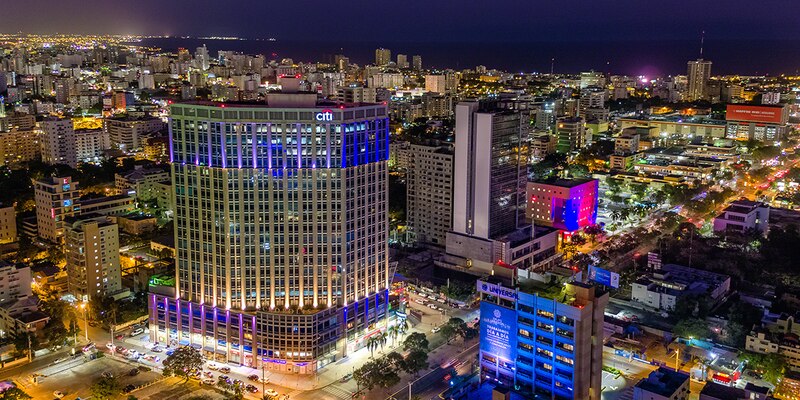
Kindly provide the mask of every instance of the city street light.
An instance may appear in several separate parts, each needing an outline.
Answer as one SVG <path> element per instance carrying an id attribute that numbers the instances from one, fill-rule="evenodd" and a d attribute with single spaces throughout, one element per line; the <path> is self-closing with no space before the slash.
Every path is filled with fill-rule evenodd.
<path id="1" fill-rule="evenodd" d="M 82 302 L 79 306 L 83 311 L 85 327 L 84 331 L 85 333 L 85 339 L 88 343 L 89 342 L 88 333 L 88 326 L 87 309 L 86 302 Z"/>

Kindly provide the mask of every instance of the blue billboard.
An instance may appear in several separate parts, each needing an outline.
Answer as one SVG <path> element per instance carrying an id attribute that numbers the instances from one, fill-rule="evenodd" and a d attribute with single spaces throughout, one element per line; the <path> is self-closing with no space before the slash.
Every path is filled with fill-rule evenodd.
<path id="1" fill-rule="evenodd" d="M 610 287 L 615 288 L 619 288 L 619 274 L 611 271 L 593 266 L 589 266 L 589 279 L 600 284 Z"/>
<path id="2" fill-rule="evenodd" d="M 514 362 L 516 358 L 517 334 L 516 311 L 500 306 L 486 302 L 481 302 L 480 309 L 480 349 L 484 352 L 489 353 L 500 358 Z"/>

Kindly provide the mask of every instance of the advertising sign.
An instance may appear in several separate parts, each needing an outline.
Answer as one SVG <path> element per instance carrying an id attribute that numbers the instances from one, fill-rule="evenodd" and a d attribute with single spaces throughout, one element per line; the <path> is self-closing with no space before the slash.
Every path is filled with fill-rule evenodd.
<path id="1" fill-rule="evenodd" d="M 483 352 L 489 353 L 499 358 L 511 361 L 516 359 L 517 334 L 516 311 L 500 306 L 486 302 L 481 302 L 480 309 L 480 347 Z"/>
<path id="2" fill-rule="evenodd" d="M 478 280 L 477 283 L 477 291 L 488 294 L 505 299 L 511 301 L 515 301 L 517 298 L 517 294 L 516 289 L 504 287 L 496 284 L 485 282 Z"/>
<path id="3" fill-rule="evenodd" d="M 775 107 L 751 105 L 727 105 L 726 120 L 766 123 L 783 124 L 787 122 L 783 120 L 783 107 Z"/>
<path id="4" fill-rule="evenodd" d="M 619 288 L 619 274 L 617 273 L 593 266 L 589 266 L 589 279 L 600 284 L 614 288 Z"/>

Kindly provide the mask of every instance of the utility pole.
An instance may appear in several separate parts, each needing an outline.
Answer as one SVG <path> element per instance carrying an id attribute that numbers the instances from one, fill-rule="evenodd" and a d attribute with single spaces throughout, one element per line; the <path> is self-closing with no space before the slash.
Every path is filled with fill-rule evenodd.
<path id="1" fill-rule="evenodd" d="M 414 383 L 410 380 L 409 379 L 408 390 L 408 400 L 411 400 L 412 396 L 412 383 Z"/>

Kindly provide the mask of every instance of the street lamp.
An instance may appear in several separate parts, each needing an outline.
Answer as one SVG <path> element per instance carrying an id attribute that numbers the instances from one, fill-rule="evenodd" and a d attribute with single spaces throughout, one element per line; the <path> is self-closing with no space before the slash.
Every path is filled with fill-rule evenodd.
<path id="1" fill-rule="evenodd" d="M 88 333 L 88 326 L 87 309 L 86 302 L 82 302 L 79 306 L 83 311 L 85 327 L 84 331 L 85 333 L 85 339 L 88 343 L 89 342 Z"/>

